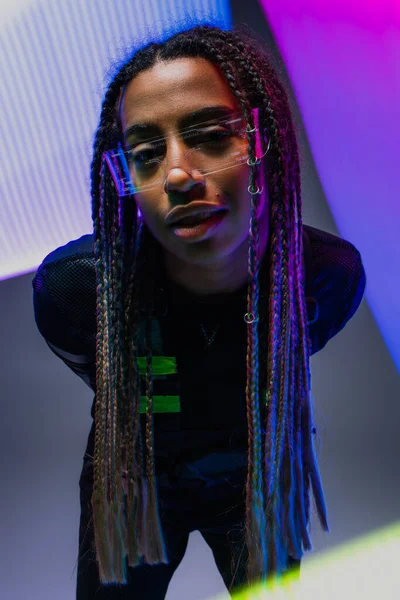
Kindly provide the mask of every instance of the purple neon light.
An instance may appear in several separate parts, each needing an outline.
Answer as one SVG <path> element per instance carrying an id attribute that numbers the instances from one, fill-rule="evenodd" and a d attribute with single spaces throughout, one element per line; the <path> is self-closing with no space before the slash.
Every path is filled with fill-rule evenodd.
<path id="1" fill-rule="evenodd" d="M 286 64 L 302 115 L 310 145 L 327 200 L 341 235 L 355 244 L 362 254 L 367 274 L 366 297 L 395 363 L 400 368 L 400 204 L 399 150 L 400 130 L 400 3 L 396 0 L 283 0 L 279 2 L 260 0 L 265 13 Z"/>

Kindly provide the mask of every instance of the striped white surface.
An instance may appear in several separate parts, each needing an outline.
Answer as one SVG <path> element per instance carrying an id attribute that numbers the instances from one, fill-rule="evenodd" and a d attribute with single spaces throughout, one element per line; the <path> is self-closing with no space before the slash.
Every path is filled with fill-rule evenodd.
<path id="1" fill-rule="evenodd" d="M 20 1 L 14 4 L 4 3 L 0 9 L 0 61 L 2 85 L 0 92 L 2 153 L 0 181 L 0 280 L 35 270 L 45 256 L 55 248 L 92 230 L 90 188 L 90 165 L 93 136 L 97 126 L 104 91 L 110 77 L 106 73 L 124 54 L 124 49 L 140 45 L 147 40 L 163 38 L 166 27 L 176 31 L 195 23 L 211 21 L 225 28 L 231 25 L 229 0 L 57 0 Z"/>

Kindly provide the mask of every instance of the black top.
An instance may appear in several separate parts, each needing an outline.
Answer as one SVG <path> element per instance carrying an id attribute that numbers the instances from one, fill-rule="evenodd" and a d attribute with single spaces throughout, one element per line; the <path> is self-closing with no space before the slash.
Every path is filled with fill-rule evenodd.
<path id="1" fill-rule="evenodd" d="M 224 294 L 203 300 L 170 281 L 165 287 L 168 312 L 160 321 L 165 355 L 176 356 L 180 386 L 181 411 L 178 421 L 166 413 L 154 413 L 155 455 L 182 460 L 207 454 L 215 450 L 247 450 L 246 377 L 247 326 L 243 318 L 246 311 L 247 284 L 232 294 Z M 38 329 L 53 352 L 58 356 L 96 392 L 95 360 L 96 350 L 96 286 L 93 235 L 89 234 L 56 249 L 43 260 L 32 282 L 35 318 Z M 331 234 L 309 226 L 303 226 L 310 242 L 313 277 L 307 291 L 318 302 L 318 319 L 309 325 L 313 354 L 323 348 L 329 340 L 342 329 L 359 307 L 365 288 L 365 274 L 360 254 L 352 244 Z M 207 348 L 201 329 L 201 322 L 209 336 L 216 324 L 220 325 L 213 343 Z M 91 413 L 94 418 L 94 400 Z"/>

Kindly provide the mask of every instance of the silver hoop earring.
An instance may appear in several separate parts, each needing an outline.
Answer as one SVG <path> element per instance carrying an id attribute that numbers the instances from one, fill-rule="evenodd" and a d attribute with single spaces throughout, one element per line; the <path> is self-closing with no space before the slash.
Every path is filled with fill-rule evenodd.
<path id="1" fill-rule="evenodd" d="M 251 161 L 249 158 L 247 161 L 248 166 L 255 166 L 260 164 L 261 163 L 261 159 L 256 157 L 255 161 Z"/>
<path id="2" fill-rule="evenodd" d="M 260 194 L 263 192 L 263 187 L 260 189 L 257 184 L 256 186 L 256 190 L 254 191 L 253 192 L 250 188 L 250 186 L 248 186 L 248 191 L 251 195 L 255 195 Z"/>
<path id="3" fill-rule="evenodd" d="M 244 319 L 247 324 L 250 324 L 254 322 L 258 322 L 259 321 L 259 317 L 253 313 L 247 313 L 244 315 Z"/>

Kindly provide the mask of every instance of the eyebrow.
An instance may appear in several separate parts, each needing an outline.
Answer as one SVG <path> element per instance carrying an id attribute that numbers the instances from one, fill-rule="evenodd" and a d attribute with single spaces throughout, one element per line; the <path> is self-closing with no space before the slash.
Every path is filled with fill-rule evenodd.
<path id="1" fill-rule="evenodd" d="M 178 120 L 179 125 L 182 130 L 192 125 L 199 124 L 205 121 L 217 118 L 224 118 L 229 117 L 236 112 L 236 110 L 224 105 L 216 105 L 202 108 L 192 112 Z M 123 134 L 124 143 L 126 143 L 127 139 L 134 136 L 140 139 L 148 138 L 151 134 L 158 135 L 162 135 L 161 130 L 155 123 L 149 122 L 144 122 L 130 125 Z"/>

